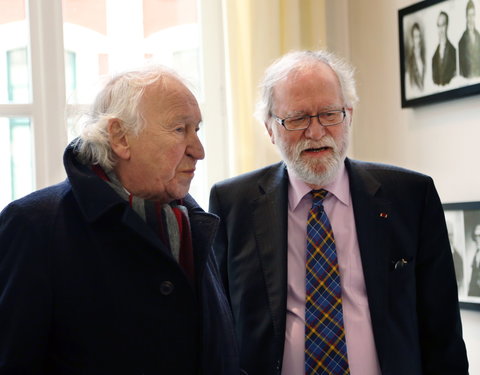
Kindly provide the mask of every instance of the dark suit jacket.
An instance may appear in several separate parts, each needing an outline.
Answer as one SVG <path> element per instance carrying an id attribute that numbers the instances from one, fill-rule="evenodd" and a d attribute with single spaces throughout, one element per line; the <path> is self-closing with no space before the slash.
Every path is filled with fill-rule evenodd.
<path id="1" fill-rule="evenodd" d="M 65 156 L 68 181 L 34 193 L 9 205 L 0 216 L 0 375 L 7 375 L 157 375 L 162 374 L 203 375 L 236 375 L 240 373 L 230 308 L 222 287 L 211 246 L 219 218 L 204 212 L 190 196 L 184 202 L 189 211 L 195 256 L 196 286 L 191 284 L 182 269 L 157 235 L 130 207 L 127 203 L 87 167 L 79 164 L 73 157 L 70 146 Z"/>
<path id="2" fill-rule="evenodd" d="M 434 83 L 438 85 L 445 85 L 449 83 L 456 73 L 456 49 L 447 38 L 443 59 L 440 58 L 439 46 L 438 46 L 432 59 L 432 78 Z"/>
<path id="3" fill-rule="evenodd" d="M 463 375 L 467 374 L 466 352 L 462 337 L 454 269 L 442 207 L 431 178 L 417 173 L 389 166 L 346 160 L 349 181 L 375 341 L 382 375 Z M 285 332 L 287 287 L 287 203 L 288 177 L 284 164 L 280 163 L 213 185 L 210 197 L 210 210 L 220 216 L 221 222 L 214 247 L 232 307 L 240 347 L 241 367 L 251 375 L 279 374 L 281 370 Z M 394 263 L 403 258 L 409 262 L 403 267 L 394 268 Z M 388 218 L 381 217 L 379 213 L 386 213 Z"/>

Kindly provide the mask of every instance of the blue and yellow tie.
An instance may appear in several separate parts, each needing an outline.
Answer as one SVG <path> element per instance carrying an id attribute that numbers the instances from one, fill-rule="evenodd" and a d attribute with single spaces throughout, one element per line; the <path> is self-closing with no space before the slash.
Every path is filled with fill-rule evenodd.
<path id="1" fill-rule="evenodd" d="M 323 207 L 323 200 L 328 192 L 323 189 L 311 191 L 313 203 L 309 213 L 307 224 L 306 280 L 305 338 L 305 374 L 327 374 L 338 375 L 350 374 L 348 363 L 344 328 L 340 280 L 335 242 L 331 226 Z"/>

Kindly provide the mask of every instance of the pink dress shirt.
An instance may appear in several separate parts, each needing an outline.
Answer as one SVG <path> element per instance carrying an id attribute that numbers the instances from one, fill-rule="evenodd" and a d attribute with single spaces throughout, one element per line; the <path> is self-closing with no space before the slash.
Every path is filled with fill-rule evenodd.
<path id="1" fill-rule="evenodd" d="M 335 181 L 324 187 L 330 194 L 325 198 L 324 207 L 332 226 L 336 245 L 341 281 L 344 320 L 349 366 L 352 375 L 381 375 L 375 346 L 363 272 L 350 193 L 348 173 L 343 165 Z M 288 235 L 288 285 L 285 345 L 282 371 L 282 375 L 297 375 L 304 374 L 305 278 L 306 225 L 308 214 L 312 201 L 309 193 L 311 189 L 289 170 Z"/>

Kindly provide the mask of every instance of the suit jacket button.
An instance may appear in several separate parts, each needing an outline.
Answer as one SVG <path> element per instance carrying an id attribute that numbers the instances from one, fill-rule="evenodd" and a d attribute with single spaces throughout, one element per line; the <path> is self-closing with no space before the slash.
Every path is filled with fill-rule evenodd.
<path id="1" fill-rule="evenodd" d="M 280 365 L 280 360 L 277 360 L 276 363 L 276 368 L 275 368 L 278 373 L 280 373 L 281 366 Z"/>
<path id="2" fill-rule="evenodd" d="M 171 294 L 173 292 L 174 288 L 174 284 L 170 281 L 163 281 L 160 286 L 160 290 L 161 294 L 167 296 Z"/>

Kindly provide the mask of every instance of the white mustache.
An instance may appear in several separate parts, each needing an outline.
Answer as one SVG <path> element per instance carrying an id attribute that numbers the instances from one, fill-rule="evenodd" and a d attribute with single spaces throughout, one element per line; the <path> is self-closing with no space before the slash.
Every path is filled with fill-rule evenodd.
<path id="1" fill-rule="evenodd" d="M 318 149 L 324 147 L 328 147 L 334 149 L 332 150 L 336 150 L 336 145 L 333 139 L 329 137 L 325 139 L 324 140 L 323 138 L 321 142 L 313 142 L 310 140 L 303 140 L 298 143 L 295 148 L 297 152 L 300 152 L 309 149 Z"/>

